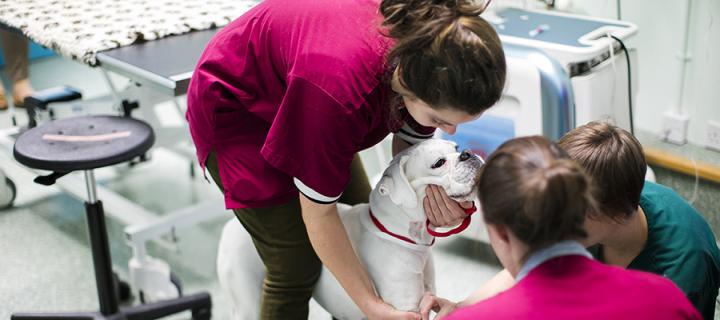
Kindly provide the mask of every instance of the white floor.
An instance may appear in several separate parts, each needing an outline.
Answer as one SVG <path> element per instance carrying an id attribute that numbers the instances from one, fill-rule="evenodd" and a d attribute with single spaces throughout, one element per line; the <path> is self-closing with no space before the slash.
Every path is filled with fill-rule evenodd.
<path id="1" fill-rule="evenodd" d="M 32 183 L 33 176 L 13 160 L 8 150 L 0 150 L 0 167 L 18 185 L 18 197 L 14 207 L 0 212 L 0 319 L 8 319 L 13 311 L 56 311 L 95 310 L 97 305 L 82 202 L 51 187 L 40 186 Z M 128 170 L 123 168 L 121 178 L 99 179 L 101 184 L 136 202 L 145 208 L 160 215 L 206 199 L 220 199 L 219 192 L 201 177 L 191 178 L 187 159 L 162 149 L 152 152 L 152 160 Z M 174 247 L 169 248 L 153 242 L 148 249 L 151 254 L 168 262 L 181 280 L 186 292 L 209 291 L 213 297 L 214 319 L 229 319 L 227 300 L 219 290 L 215 273 L 215 254 L 221 229 L 226 220 L 233 217 L 229 212 L 226 216 L 208 221 L 183 229 L 176 230 Z M 455 300 L 461 299 L 497 272 L 500 268 L 494 262 L 485 262 L 493 259 L 486 245 L 463 238 L 439 240 L 434 249 L 437 272 L 438 295 Z M 37 89 L 66 84 L 82 90 L 86 101 L 59 111 L 62 115 L 112 112 L 108 86 L 99 71 L 61 58 L 49 58 L 31 64 L 31 81 Z M 121 276 L 127 279 L 127 262 L 132 253 L 123 240 L 123 229 L 127 226 L 114 217 L 108 217 L 109 236 L 114 264 Z M 328 315 L 316 305 L 312 305 L 310 319 L 330 319 Z M 10 112 L 0 112 L 0 129 L 11 127 Z M 377 173 L 377 168 L 370 163 L 368 169 L 370 177 Z M 19 109 L 18 123 L 25 124 L 25 118 Z M 122 86 L 128 81 L 118 77 L 113 79 Z M 363 157 L 372 160 L 373 154 L 368 154 Z"/>

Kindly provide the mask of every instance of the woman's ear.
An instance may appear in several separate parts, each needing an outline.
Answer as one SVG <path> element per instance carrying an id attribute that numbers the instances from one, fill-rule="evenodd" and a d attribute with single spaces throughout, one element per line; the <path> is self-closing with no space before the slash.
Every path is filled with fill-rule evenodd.
<path id="1" fill-rule="evenodd" d="M 500 225 L 486 224 L 491 246 L 497 257 L 501 263 L 510 273 L 514 278 L 517 274 L 522 264 L 522 255 L 526 252 L 522 249 L 522 245 L 506 226 Z"/>
<path id="2" fill-rule="evenodd" d="M 500 241 L 506 246 L 510 244 L 510 238 L 509 231 L 505 226 L 501 225 L 489 224 L 485 224 L 487 225 L 488 233 L 491 237 L 493 237 L 498 241 Z"/>

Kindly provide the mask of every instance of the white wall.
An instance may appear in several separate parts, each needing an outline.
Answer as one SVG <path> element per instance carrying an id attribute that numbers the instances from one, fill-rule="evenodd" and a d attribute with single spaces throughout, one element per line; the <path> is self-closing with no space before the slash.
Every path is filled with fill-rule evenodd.
<path id="1" fill-rule="evenodd" d="M 639 82 L 637 106 L 635 112 L 635 120 L 636 128 L 646 131 L 659 133 L 661 129 L 662 115 L 666 110 L 679 110 L 690 117 L 688 139 L 692 143 L 704 146 L 708 120 L 720 122 L 720 0 L 692 0 L 692 15 L 689 32 L 689 49 L 692 59 L 687 66 L 685 92 L 681 103 L 678 103 L 681 87 L 681 63 L 678 58 L 684 42 L 687 0 L 620 0 L 622 19 L 637 24 L 639 28 L 638 34 L 628 44 L 638 49 L 639 73 Z M 592 16 L 615 19 L 617 15 L 617 0 L 555 0 L 560 4 L 569 4 L 568 11 Z M 500 5 L 523 3 L 517 0 L 500 0 Z M 533 4 L 534 0 L 528 0 L 531 7 L 538 6 Z"/>

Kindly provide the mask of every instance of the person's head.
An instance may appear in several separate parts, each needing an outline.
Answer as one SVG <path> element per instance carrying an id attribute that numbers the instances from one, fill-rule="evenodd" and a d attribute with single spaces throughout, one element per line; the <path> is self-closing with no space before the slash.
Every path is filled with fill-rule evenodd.
<path id="1" fill-rule="evenodd" d="M 638 209 L 641 192 L 643 188 L 647 166 L 641 144 L 637 140 L 632 134 L 620 128 L 604 122 L 590 122 L 569 132 L 559 140 L 559 145 L 568 153 L 570 157 L 582 166 L 593 181 L 596 192 L 595 197 L 598 202 L 598 212 L 592 212 L 590 217 L 594 219 L 605 218 L 621 222 L 633 215 Z"/>
<path id="2" fill-rule="evenodd" d="M 565 240 L 581 240 L 587 235 L 583 228 L 586 211 L 594 205 L 589 181 L 582 169 L 559 147 L 542 136 L 532 136 L 513 139 L 506 142 L 490 155 L 478 176 L 478 196 L 489 235 L 491 245 L 504 267 L 515 276 L 527 257 L 536 251 Z"/>
<path id="3" fill-rule="evenodd" d="M 384 17 L 383 25 L 388 28 L 388 33 L 396 42 L 388 57 L 390 63 L 397 66 L 393 74 L 392 89 L 400 94 L 409 113 L 420 124 L 439 128 L 451 134 L 455 132 L 457 125 L 477 118 L 500 99 L 504 86 L 506 74 L 506 63 L 500 39 L 491 25 L 478 15 L 486 8 L 475 4 L 471 0 L 382 0 L 380 11 Z"/>

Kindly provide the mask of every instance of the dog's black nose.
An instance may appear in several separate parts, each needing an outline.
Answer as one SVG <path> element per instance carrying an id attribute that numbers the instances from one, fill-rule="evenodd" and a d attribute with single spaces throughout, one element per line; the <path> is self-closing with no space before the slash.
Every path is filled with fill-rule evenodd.
<path id="1" fill-rule="evenodd" d="M 465 161 L 469 159 L 473 156 L 473 153 L 469 150 L 463 150 L 459 157 L 460 162 L 461 161 Z"/>

